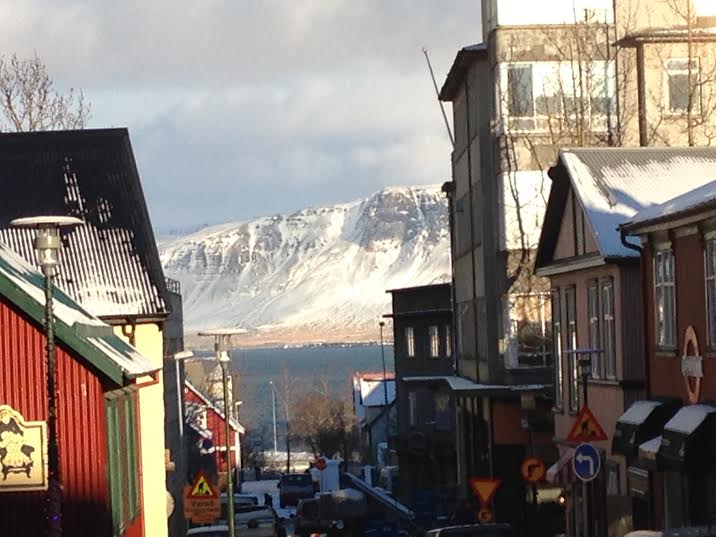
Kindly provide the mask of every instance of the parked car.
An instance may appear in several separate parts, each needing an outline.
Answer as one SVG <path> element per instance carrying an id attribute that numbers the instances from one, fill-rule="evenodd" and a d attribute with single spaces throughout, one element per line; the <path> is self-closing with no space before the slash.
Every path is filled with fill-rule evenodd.
<path id="1" fill-rule="evenodd" d="M 453 526 L 435 529 L 426 532 L 425 537 L 513 537 L 513 532 L 510 524 L 475 524 L 469 525 Z"/>
<path id="2" fill-rule="evenodd" d="M 249 506 L 253 506 L 258 505 L 258 500 L 256 496 L 247 494 L 234 493 L 234 505 L 235 509 L 239 507 Z M 222 512 L 225 519 L 226 507 L 226 494 L 225 492 L 221 494 Z"/>
<path id="3" fill-rule="evenodd" d="M 247 506 L 239 507 L 235 513 L 235 528 L 237 536 L 246 537 L 285 537 L 285 531 L 274 509 L 269 506 L 260 506 Z"/>
<path id="4" fill-rule="evenodd" d="M 189 529 L 187 533 L 187 537 L 229 537 L 229 531 L 228 526 L 224 525 L 212 525 L 210 526 L 205 526 L 197 527 Z"/>
<path id="5" fill-rule="evenodd" d="M 278 486 L 280 490 L 279 499 L 280 507 L 283 508 L 287 506 L 296 506 L 300 499 L 314 498 L 315 491 L 311 475 L 307 473 L 299 474 L 293 473 L 282 475 L 279 481 Z"/>

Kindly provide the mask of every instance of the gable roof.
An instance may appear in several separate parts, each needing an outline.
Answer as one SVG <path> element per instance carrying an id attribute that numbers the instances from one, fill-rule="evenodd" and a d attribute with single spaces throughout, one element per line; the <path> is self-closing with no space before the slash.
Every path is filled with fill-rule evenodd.
<path id="1" fill-rule="evenodd" d="M 218 415 L 221 419 L 225 421 L 225 413 L 199 389 L 188 380 L 185 380 L 185 386 L 192 392 L 208 407 Z M 246 432 L 244 428 L 236 418 L 230 417 L 230 427 L 242 434 Z"/>
<path id="2" fill-rule="evenodd" d="M 53 307 L 55 318 L 55 336 L 63 343 L 118 385 L 122 385 L 139 377 L 151 374 L 161 369 L 116 335 L 111 327 L 89 313 L 60 289 L 56 287 L 53 290 Z M 40 325 L 43 323 L 45 310 L 44 276 L 0 242 L 0 294 Z"/>
<path id="3" fill-rule="evenodd" d="M 166 285 L 127 129 L 0 133 L 0 240 L 34 265 L 35 259 L 32 243 L 34 234 L 32 230 L 10 228 L 10 222 L 13 218 L 44 215 L 75 216 L 85 221 L 85 225 L 62 232 L 64 246 L 57 281 L 74 299 L 100 317 L 162 317 L 167 311 L 165 301 Z"/>
<path id="4" fill-rule="evenodd" d="M 686 192 L 663 203 L 651 206 L 637 213 L 632 219 L 621 226 L 625 231 L 629 232 L 648 225 L 652 225 L 689 216 L 716 207 L 716 179 L 706 184 Z"/>
<path id="5" fill-rule="evenodd" d="M 585 148 L 561 150 L 557 164 L 550 172 L 553 182 L 548 202 L 537 254 L 537 268 L 545 266 L 552 260 L 569 190 L 573 188 L 596 240 L 601 256 L 607 259 L 638 257 L 638 253 L 622 244 L 618 229 L 621 224 L 631 219 L 640 211 L 668 200 L 688 189 L 695 188 L 716 179 L 716 148 Z"/>

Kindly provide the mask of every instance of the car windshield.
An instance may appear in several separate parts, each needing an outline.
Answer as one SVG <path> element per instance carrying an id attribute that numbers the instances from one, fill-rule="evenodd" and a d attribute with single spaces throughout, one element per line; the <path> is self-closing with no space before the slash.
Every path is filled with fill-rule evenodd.
<path id="1" fill-rule="evenodd" d="M 295 474 L 293 475 L 284 475 L 281 480 L 282 485 L 286 485 L 305 486 L 312 485 L 312 479 L 310 474 Z"/>

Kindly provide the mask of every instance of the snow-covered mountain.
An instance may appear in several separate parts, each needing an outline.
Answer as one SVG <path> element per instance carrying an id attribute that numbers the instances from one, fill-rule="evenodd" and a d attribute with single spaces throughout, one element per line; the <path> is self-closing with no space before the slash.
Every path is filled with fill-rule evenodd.
<path id="1" fill-rule="evenodd" d="M 214 326 L 234 326 L 257 330 L 262 334 L 273 334 L 267 339 L 289 343 L 351 340 L 374 339 L 380 317 L 391 309 L 388 289 L 447 281 L 450 273 L 447 203 L 438 186 L 385 188 L 366 199 L 329 207 L 310 208 L 288 215 L 279 215 L 213 226 L 161 245 L 161 259 L 167 276 L 181 282 L 186 333 Z"/>

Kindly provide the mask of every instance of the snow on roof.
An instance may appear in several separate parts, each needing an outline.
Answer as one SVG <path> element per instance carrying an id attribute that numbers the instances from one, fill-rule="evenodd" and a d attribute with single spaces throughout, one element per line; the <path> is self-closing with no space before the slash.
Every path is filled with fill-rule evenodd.
<path id="1" fill-rule="evenodd" d="M 639 451 L 645 454 L 650 455 L 652 459 L 659 450 L 661 443 L 663 437 L 660 435 L 639 445 Z"/>
<path id="2" fill-rule="evenodd" d="M 357 377 L 359 387 L 361 396 L 361 402 L 364 407 L 381 407 L 386 405 L 386 397 L 384 383 L 387 388 L 387 394 L 388 404 L 392 403 L 396 397 L 396 386 L 394 378 L 388 375 L 387 381 L 383 380 L 382 372 L 378 378 L 371 375 Z"/>
<path id="3" fill-rule="evenodd" d="M 654 409 L 661 405 L 662 403 L 658 401 L 646 400 L 641 400 L 633 403 L 629 408 L 618 420 L 617 422 L 632 425 L 640 425 L 647 419 Z"/>
<path id="4" fill-rule="evenodd" d="M 626 224 L 630 227 L 649 222 L 675 217 L 682 213 L 693 210 L 698 210 L 701 206 L 706 206 L 712 203 L 716 200 L 716 179 L 704 185 L 684 193 L 669 200 L 663 203 L 649 207 L 640 211 Z"/>
<path id="5" fill-rule="evenodd" d="M 716 411 L 716 407 L 709 405 L 690 405 L 681 408 L 665 425 L 665 429 L 684 434 L 691 434 L 701 425 L 708 415 Z"/>
<path id="6" fill-rule="evenodd" d="M 134 378 L 155 372 L 160 368 L 115 334 L 111 327 L 89 313 L 57 286 L 53 291 L 53 311 L 57 322 L 63 323 L 80 339 L 119 367 L 127 378 Z M 19 290 L 45 311 L 44 277 L 20 256 L 0 242 L 0 278 Z"/>
<path id="7" fill-rule="evenodd" d="M 638 253 L 622 245 L 618 229 L 619 225 L 633 218 L 638 212 L 671 199 L 685 192 L 716 180 L 716 148 L 595 148 L 565 149 L 560 152 L 560 159 L 566 168 L 575 191 L 584 209 L 601 251 L 603 257 L 636 257 Z"/>
<path id="8" fill-rule="evenodd" d="M 342 474 L 351 482 L 351 484 L 367 495 L 372 497 L 390 508 L 395 510 L 402 515 L 410 519 L 414 518 L 414 513 L 404 505 L 400 503 L 392 497 L 381 490 L 370 485 L 361 479 L 349 473 Z"/>
<path id="9" fill-rule="evenodd" d="M 471 380 L 454 375 L 448 376 L 423 376 L 403 377 L 402 380 L 406 382 L 430 382 L 439 381 L 446 382 L 452 391 L 494 391 L 511 392 L 536 391 L 545 389 L 548 385 L 540 384 L 497 385 L 477 383 Z"/>
<path id="10" fill-rule="evenodd" d="M 206 406 L 210 407 L 213 411 L 217 413 L 222 420 L 225 420 L 225 413 L 198 388 L 187 379 L 185 382 L 185 386 L 198 396 L 203 401 Z M 246 432 L 244 428 L 236 418 L 231 417 L 230 422 L 230 426 L 235 430 L 242 434 Z"/>

